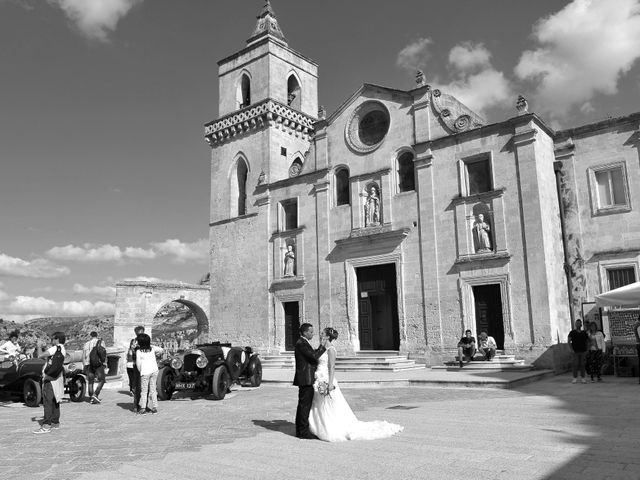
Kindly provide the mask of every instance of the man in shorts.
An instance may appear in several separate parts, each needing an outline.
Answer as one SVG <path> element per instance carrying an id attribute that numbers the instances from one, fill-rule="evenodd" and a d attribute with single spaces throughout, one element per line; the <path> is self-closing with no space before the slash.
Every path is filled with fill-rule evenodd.
<path id="1" fill-rule="evenodd" d="M 97 332 L 93 331 L 90 334 L 90 340 L 85 343 L 83 349 L 83 361 L 84 371 L 87 377 L 88 385 L 88 393 L 90 397 L 90 403 L 97 404 L 101 403 L 99 395 L 105 383 L 105 373 L 103 361 L 107 360 L 101 358 L 102 362 L 99 365 L 91 365 L 91 352 L 99 343 L 103 348 L 102 340 L 98 338 Z M 98 385 L 94 392 L 94 384 L 97 379 Z"/>
<path id="2" fill-rule="evenodd" d="M 472 360 L 476 352 L 476 341 L 472 334 L 471 330 L 467 329 L 462 337 L 458 343 L 458 353 L 459 365 L 461 369 L 463 366 L 463 359 L 468 358 L 467 362 Z"/>

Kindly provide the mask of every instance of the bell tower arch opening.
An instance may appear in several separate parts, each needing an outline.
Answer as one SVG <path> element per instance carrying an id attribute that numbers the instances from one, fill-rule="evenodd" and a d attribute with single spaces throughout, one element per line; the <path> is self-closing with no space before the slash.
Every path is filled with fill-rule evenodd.
<path id="1" fill-rule="evenodd" d="M 296 75 L 292 72 L 288 77 L 287 84 L 287 105 L 296 110 L 300 110 L 302 105 L 302 92 L 301 88 L 300 83 Z"/>
<path id="2" fill-rule="evenodd" d="M 247 72 L 243 72 L 237 86 L 236 95 L 237 108 L 241 109 L 250 105 L 251 105 L 251 80 L 249 75 Z"/>

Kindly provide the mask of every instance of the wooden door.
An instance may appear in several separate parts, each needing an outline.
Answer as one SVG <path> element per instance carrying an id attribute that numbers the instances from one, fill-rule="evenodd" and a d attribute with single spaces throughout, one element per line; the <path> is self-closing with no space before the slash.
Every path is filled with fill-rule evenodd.
<path id="1" fill-rule="evenodd" d="M 284 302 L 283 305 L 284 309 L 285 331 L 285 350 L 292 351 L 295 349 L 295 344 L 300 335 L 299 332 L 300 323 L 299 318 L 299 302 Z"/>
<path id="2" fill-rule="evenodd" d="M 359 328 L 360 350 L 373 350 L 371 303 L 368 297 L 359 299 Z"/>

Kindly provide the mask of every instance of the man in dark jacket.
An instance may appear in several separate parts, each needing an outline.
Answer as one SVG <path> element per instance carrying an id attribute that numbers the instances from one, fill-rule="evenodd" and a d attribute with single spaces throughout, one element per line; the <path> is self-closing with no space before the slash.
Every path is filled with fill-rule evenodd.
<path id="1" fill-rule="evenodd" d="M 296 343 L 295 348 L 295 359 L 296 369 L 293 384 L 299 387 L 298 404 L 296 414 L 296 437 L 304 439 L 312 439 L 317 438 L 312 435 L 309 429 L 309 417 L 314 393 L 313 386 L 315 379 L 315 372 L 319 358 L 326 350 L 325 341 L 320 345 L 318 349 L 314 349 L 310 343 L 314 333 L 313 327 L 310 323 L 305 323 L 300 326 L 300 337 Z"/>

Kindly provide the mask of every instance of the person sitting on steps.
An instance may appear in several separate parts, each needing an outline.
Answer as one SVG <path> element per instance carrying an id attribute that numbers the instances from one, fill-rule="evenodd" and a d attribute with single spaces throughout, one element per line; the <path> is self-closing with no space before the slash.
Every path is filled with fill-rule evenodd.
<path id="1" fill-rule="evenodd" d="M 468 357 L 467 363 L 472 360 L 476 352 L 476 341 L 472 334 L 471 330 L 467 329 L 464 335 L 458 343 L 458 353 L 459 365 L 461 369 L 463 366 L 463 361 L 465 357 Z"/>
<path id="2" fill-rule="evenodd" d="M 493 357 L 495 357 L 497 348 L 497 344 L 494 338 L 483 331 L 479 336 L 479 348 L 480 352 L 484 354 L 486 361 L 492 361 Z"/>

